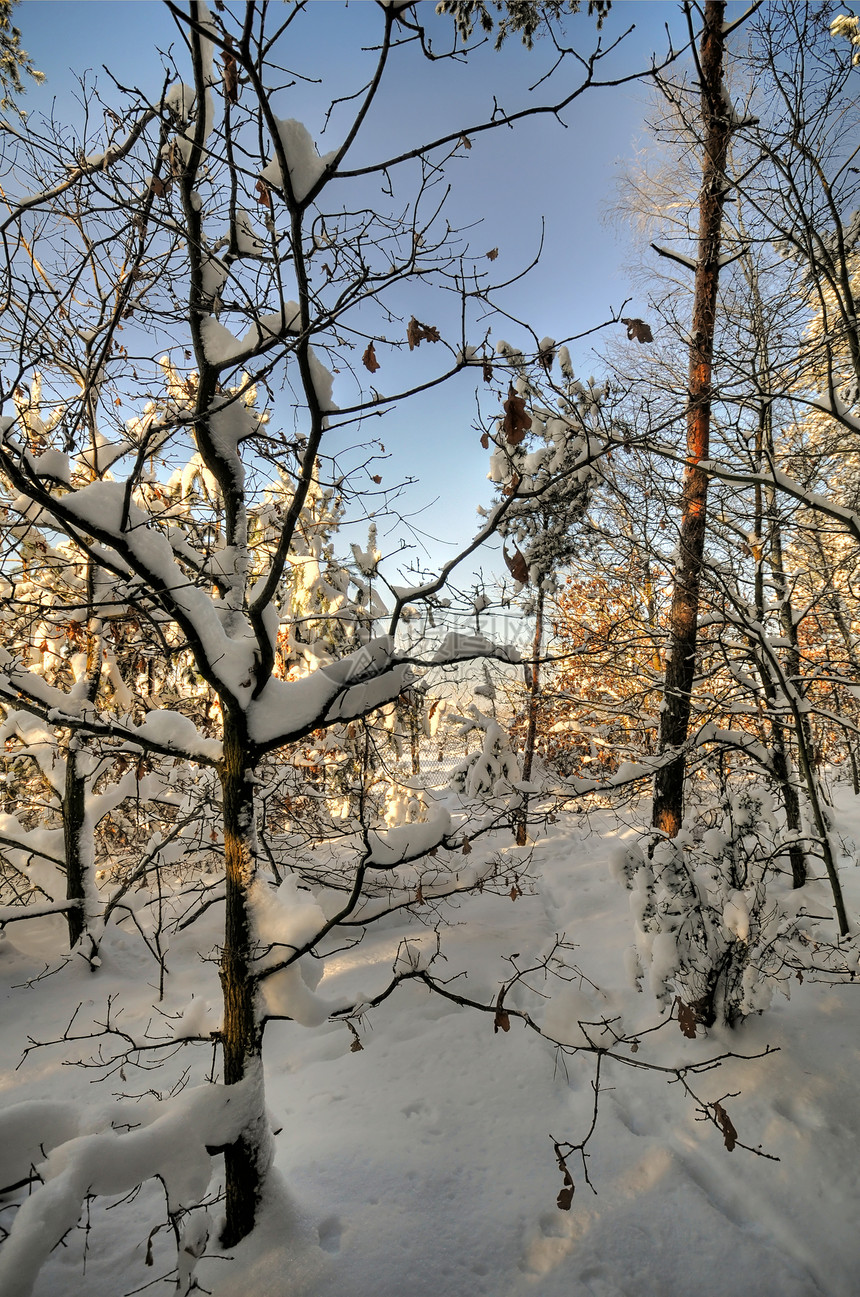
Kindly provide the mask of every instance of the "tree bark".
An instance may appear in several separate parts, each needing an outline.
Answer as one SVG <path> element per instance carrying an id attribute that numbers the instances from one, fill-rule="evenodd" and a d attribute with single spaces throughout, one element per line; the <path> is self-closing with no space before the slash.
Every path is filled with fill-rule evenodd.
<path id="1" fill-rule="evenodd" d="M 707 0 L 700 49 L 700 60 L 704 145 L 703 172 L 699 203 L 699 230 L 690 349 L 687 416 L 687 451 L 681 509 L 680 539 L 670 614 L 670 637 L 659 738 L 661 753 L 683 748 L 688 732 L 697 648 L 698 617 L 705 537 L 708 476 L 699 465 L 709 454 L 713 354 L 723 208 L 725 200 L 725 167 L 732 122 L 722 91 L 724 0 Z M 681 751 L 656 774 L 652 815 L 652 825 L 674 838 L 682 824 L 685 764 Z"/>
<path id="2" fill-rule="evenodd" d="M 528 781 L 531 776 L 536 743 L 540 688 L 540 666 L 543 632 L 544 593 L 542 589 L 538 589 L 536 600 L 535 622 L 528 706 L 528 722 L 524 752 L 522 775 L 524 781 Z M 524 793 L 522 806 L 517 815 L 515 839 L 518 846 L 526 846 L 529 795 Z"/>
<path id="3" fill-rule="evenodd" d="M 88 823 L 86 802 L 88 782 L 79 765 L 81 738 L 73 733 L 70 737 L 66 757 L 66 768 L 61 809 L 63 827 L 66 882 L 66 898 L 78 902 L 66 912 L 70 949 L 74 949 L 88 931 L 89 921 L 87 897 L 95 885 L 93 875 L 93 825 Z M 94 569 L 92 562 L 88 562 L 86 573 L 88 596 L 91 611 L 87 628 L 87 669 L 86 700 L 92 704 L 97 699 L 101 670 L 102 648 L 101 622 L 92 614 Z M 95 954 L 98 947 L 91 936 L 88 957 Z"/>
<path id="4" fill-rule="evenodd" d="M 83 834 L 86 818 L 86 781 L 79 773 L 77 760 L 79 740 L 73 736 L 68 746 L 62 809 L 66 879 L 66 898 L 78 902 L 66 912 L 70 949 L 74 949 L 84 934 L 86 927 L 86 875 L 88 863 L 83 850 Z"/>
<path id="5" fill-rule="evenodd" d="M 256 981 L 253 974 L 254 942 L 250 911 L 250 890 L 256 870 L 254 788 L 248 776 L 252 774 L 253 760 L 240 718 L 225 714 L 223 758 L 220 771 L 222 793 L 226 888 L 225 934 L 220 966 L 224 1013 L 222 1032 L 224 1083 L 229 1086 L 255 1077 L 259 1090 L 259 1101 L 253 1105 L 257 1115 L 236 1141 L 225 1149 L 226 1221 L 221 1240 L 224 1246 L 233 1246 L 253 1230 L 271 1153 L 263 1093 L 262 1028 L 256 1006 Z"/>
<path id="6" fill-rule="evenodd" d="M 802 842 L 802 823 L 799 795 L 792 780 L 788 741 L 778 711 L 777 689 L 770 670 L 757 652 L 755 658 L 767 705 L 771 733 L 773 774 L 780 790 L 787 828 L 792 835 L 787 849 L 794 888 L 804 886 L 807 877 L 806 858 Z M 757 538 L 754 555 L 756 565 L 755 580 L 755 607 L 757 624 L 764 626 L 765 616 L 764 561 L 765 541 L 765 500 L 761 484 L 757 483 L 755 489 L 755 510 L 754 533 Z M 769 462 L 773 462 L 772 407 L 769 401 L 763 400 L 760 406 L 755 445 L 755 465 L 757 473 L 763 473 L 765 451 Z M 774 555 L 779 555 L 780 571 L 782 550 L 780 525 L 774 490 L 767 489 L 767 529 Z M 758 325 L 762 323 L 763 315 L 757 284 L 753 284 L 753 290 Z M 764 341 L 763 326 L 760 332 Z"/>

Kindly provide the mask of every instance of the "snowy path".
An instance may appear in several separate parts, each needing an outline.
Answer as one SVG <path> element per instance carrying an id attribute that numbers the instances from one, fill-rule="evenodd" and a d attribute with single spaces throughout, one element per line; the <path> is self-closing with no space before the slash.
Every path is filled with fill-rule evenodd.
<path id="1" fill-rule="evenodd" d="M 714 1126 L 696 1121 L 695 1104 L 660 1078 L 612 1065 L 604 1072 L 598 1129 L 589 1147 L 594 1196 L 571 1161 L 577 1189 L 569 1214 L 554 1205 L 560 1182 L 549 1137 L 577 1139 L 590 1121 L 592 1064 L 577 1058 L 557 1068 L 552 1051 L 514 1021 L 510 1032 L 493 1034 L 492 1017 L 462 1010 L 410 984 L 370 1015 L 357 1053 L 343 1024 L 308 1030 L 289 1023 L 270 1026 L 267 1042 L 267 1092 L 276 1128 L 277 1166 L 289 1191 L 278 1189 L 258 1235 L 226 1258 L 205 1258 L 198 1269 L 201 1284 L 221 1297 L 505 1297 L 736 1297 L 856 1297 L 860 1264 L 858 1132 L 860 1128 L 860 986 L 826 987 L 806 984 L 735 1034 L 713 1031 L 708 1041 L 685 1042 L 675 1024 L 643 1040 L 640 1056 L 668 1064 L 733 1047 L 752 1053 L 770 1043 L 780 1054 L 753 1062 L 734 1062 L 693 1082 L 700 1096 L 725 1100 L 741 1139 L 780 1157 L 777 1163 L 724 1147 Z M 625 983 L 623 949 L 631 942 L 624 890 L 608 874 L 610 837 L 558 825 L 534 850 L 541 877 L 537 894 L 519 898 L 475 897 L 452 915 L 456 925 L 443 934 L 450 975 L 469 965 L 468 995 L 494 997 L 511 953 L 540 954 L 562 931 L 578 945 L 573 958 L 600 988 L 566 987 L 546 1013 L 555 1031 L 576 1030 L 577 1019 L 621 1013 L 628 1029 L 639 1030 L 656 1017 L 651 1000 Z M 171 1242 L 162 1231 L 153 1239 L 154 1269 L 143 1266 L 148 1229 L 164 1216 L 159 1187 L 150 1183 L 131 1205 L 93 1211 L 85 1275 L 81 1230 L 55 1252 L 36 1286 L 38 1297 L 119 1297 L 167 1272 Z M 32 987 L 5 991 L 3 1046 L 13 1067 L 29 1032 L 59 1033 L 79 1000 L 98 1017 L 108 979 L 71 968 Z M 91 1086 L 92 1073 L 61 1066 L 62 1051 L 51 1047 L 4 1076 L 4 1099 L 67 1098 L 111 1112 L 111 1093 L 164 1089 L 192 1057 L 187 1050 L 167 1069 Z M 374 989 L 386 980 L 402 929 L 392 921 L 353 952 L 340 955 L 318 989 L 329 996 L 348 986 Z M 104 962 L 130 1017 L 143 1009 L 153 970 L 133 940 L 114 937 Z M 215 984 L 213 967 L 192 960 L 174 965 L 170 1007 Z M 36 954 L 7 949 L 1 964 L 7 986 L 42 967 Z M 856 868 L 845 877 L 852 900 L 859 896 Z M 200 1080 L 207 1061 L 198 1050 L 193 1080 Z M 542 1001 L 525 996 L 533 1013 Z"/>

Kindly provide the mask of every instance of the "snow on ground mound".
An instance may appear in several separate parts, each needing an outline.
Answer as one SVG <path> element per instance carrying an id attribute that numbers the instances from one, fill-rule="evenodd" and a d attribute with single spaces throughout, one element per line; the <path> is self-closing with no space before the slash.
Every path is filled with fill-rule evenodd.
<path id="1" fill-rule="evenodd" d="M 493 1000 L 516 952 L 521 965 L 547 952 L 560 932 L 577 947 L 569 956 L 584 973 L 547 1003 L 539 976 L 510 999 L 574 1045 L 605 1019 L 617 1020 L 640 1041 L 631 1059 L 674 1067 L 730 1049 L 752 1055 L 771 1045 L 780 1052 L 688 1078 L 700 1100 L 722 1102 L 743 1141 L 780 1161 L 728 1149 L 679 1084 L 611 1062 L 602 1072 L 597 1129 L 587 1148 L 590 1189 L 576 1154 L 568 1160 L 576 1191 L 569 1212 L 555 1206 L 562 1181 L 550 1141 L 581 1140 L 592 1122 L 594 1063 L 589 1056 L 561 1058 L 513 1018 L 509 1031 L 493 1031 L 493 1016 L 462 1009 L 410 982 L 358 1024 L 361 1051 L 342 1022 L 270 1024 L 266 1044 L 267 1100 L 274 1121 L 277 1170 L 255 1235 L 225 1255 L 210 1242 L 196 1272 L 201 1287 L 220 1297 L 500 1297 L 736 1297 L 854 1297 L 858 1285 L 860 1189 L 856 1168 L 860 1109 L 857 987 L 793 984 L 792 997 L 734 1031 L 712 1030 L 707 1040 L 685 1041 L 674 1021 L 650 1036 L 644 1029 L 657 1019 L 652 998 L 635 990 L 625 953 L 633 941 L 626 893 L 609 868 L 624 833 L 592 818 L 590 831 L 564 820 L 532 848 L 516 850 L 504 836 L 493 843 L 506 868 L 523 867 L 531 851 L 538 880 L 535 894 L 474 896 L 449 913 L 455 925 L 443 933 L 446 978 L 471 970 L 450 985 L 475 999 Z M 138 944 L 114 932 L 106 941 L 103 974 L 69 968 L 28 988 L 20 984 L 43 968 L 37 939 L 30 955 L 23 931 L 2 957 L 6 995 L 2 1044 L 12 1069 L 30 1035 L 58 1038 L 79 1002 L 97 1019 L 109 990 L 118 992 L 125 1027 L 152 1018 L 154 967 Z M 167 1274 L 175 1263 L 175 1245 L 164 1228 L 149 1241 L 153 1265 L 145 1265 L 149 1231 L 164 1218 L 164 1192 L 151 1181 L 132 1203 L 95 1205 L 89 1235 L 74 1229 L 48 1259 L 34 1290 L 38 1297 L 117 1297 Z M 103 1085 L 93 1096 L 92 1072 L 62 1066 L 66 1046 L 37 1051 L 5 1079 L 6 1103 L 48 1103 L 56 1125 L 51 1141 L 73 1137 L 72 1107 L 107 1103 Z M 371 995 L 386 983 L 405 929 L 397 917 L 329 960 L 318 993 L 333 1004 L 349 994 Z M 151 1122 L 151 1087 L 164 1094 L 190 1062 L 194 1086 L 203 1080 L 212 1051 L 187 1049 L 161 1071 L 110 1079 L 124 1124 L 143 1093 L 146 1123 Z M 195 995 L 217 1001 L 216 971 L 176 942 L 169 953 L 171 976 L 163 1012 L 178 1012 Z M 854 909 L 860 897 L 856 866 L 845 866 L 844 884 Z M 200 950 L 218 932 L 215 918 L 194 936 Z M 16 1177 L 29 1134 L 12 1143 Z M 16 1192 L 0 1219 L 9 1228 Z"/>

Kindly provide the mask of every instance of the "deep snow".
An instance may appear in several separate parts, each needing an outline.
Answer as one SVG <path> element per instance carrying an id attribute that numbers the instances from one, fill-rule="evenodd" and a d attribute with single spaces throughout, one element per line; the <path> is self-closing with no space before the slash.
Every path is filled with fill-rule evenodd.
<path id="1" fill-rule="evenodd" d="M 602 1075 L 597 1128 L 588 1146 L 591 1192 L 575 1155 L 569 1162 L 577 1187 L 569 1213 L 555 1206 L 561 1182 L 550 1139 L 578 1141 L 589 1130 L 594 1062 L 587 1054 L 565 1059 L 514 1020 L 510 1032 L 493 1032 L 493 1016 L 459 1008 L 413 983 L 404 986 L 360 1024 L 361 1052 L 343 1023 L 269 1025 L 266 1046 L 266 1093 L 275 1130 L 277 1176 L 253 1238 L 224 1255 L 211 1245 L 196 1270 L 201 1287 L 223 1297 L 514 1297 L 532 1293 L 547 1297 L 735 1297 L 855 1297 L 860 1257 L 858 984 L 827 986 L 805 982 L 736 1032 L 714 1030 L 695 1042 L 684 1040 L 675 1021 L 642 1039 L 636 1059 L 672 1066 L 732 1049 L 751 1055 L 771 1045 L 780 1052 L 752 1061 L 733 1061 L 689 1081 L 702 1100 L 722 1099 L 742 1140 L 781 1159 L 777 1163 L 724 1145 L 713 1124 L 699 1120 L 695 1103 L 663 1078 L 610 1063 Z M 590 981 L 558 985 L 552 1002 L 541 1001 L 542 981 L 513 1001 L 575 1041 L 579 1022 L 621 1014 L 627 1031 L 641 1031 L 659 1019 L 654 1001 L 630 985 L 623 953 L 633 940 L 625 890 L 610 874 L 608 857 L 623 831 L 603 811 L 586 820 L 564 817 L 524 851 L 499 836 L 492 845 L 512 865 L 530 858 L 534 886 L 516 900 L 484 893 L 445 911 L 445 976 L 469 970 L 461 989 L 490 1003 L 517 952 L 523 963 L 548 951 L 558 933 L 577 945 L 571 957 Z M 99 1041 L 54 1045 L 34 1051 L 14 1070 L 28 1039 L 58 1038 L 80 1002 L 75 1031 L 103 1017 L 109 993 L 128 1030 L 141 1031 L 153 1013 L 157 969 L 136 934 L 114 930 L 106 940 L 98 973 L 75 961 L 31 986 L 23 984 L 55 959 L 64 935 L 59 918 L 12 925 L 0 950 L 4 1106 L 32 1100 L 54 1100 L 61 1136 L 75 1112 L 83 1128 L 135 1120 L 190 1070 L 190 1084 L 204 1083 L 213 1052 L 204 1046 L 182 1047 L 162 1069 L 111 1074 L 65 1065 L 70 1057 L 92 1058 Z M 153 1283 L 152 1291 L 171 1292 L 176 1243 L 165 1228 L 151 1238 L 152 1267 L 145 1264 L 150 1231 L 165 1219 L 164 1189 L 152 1180 L 131 1201 L 99 1200 L 48 1260 L 34 1290 L 38 1297 L 119 1297 Z M 168 952 L 166 1014 L 218 1004 L 215 964 L 200 960 L 217 945 L 218 916 L 215 908 Z M 372 931 L 361 945 L 331 957 L 317 992 L 334 1001 L 350 990 L 370 995 L 387 981 L 405 923 L 394 917 Z M 838 799 L 843 821 L 860 842 L 860 808 L 844 790 Z M 860 907 L 860 869 L 846 862 L 843 881 L 853 913 Z M 8 1228 L 19 1193 L 5 1202 L 0 1220 Z M 430 909 L 424 939 L 433 943 Z M 114 1099 L 149 1094 L 137 1103 Z"/>

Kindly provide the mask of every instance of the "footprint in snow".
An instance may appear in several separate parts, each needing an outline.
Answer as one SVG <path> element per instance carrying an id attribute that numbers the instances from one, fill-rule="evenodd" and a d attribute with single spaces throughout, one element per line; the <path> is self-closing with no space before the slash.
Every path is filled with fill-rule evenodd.
<path id="1" fill-rule="evenodd" d="M 320 1223 L 318 1227 L 319 1243 L 321 1248 L 330 1253 L 336 1253 L 340 1250 L 342 1231 L 342 1225 L 338 1216 L 330 1216 Z"/>

